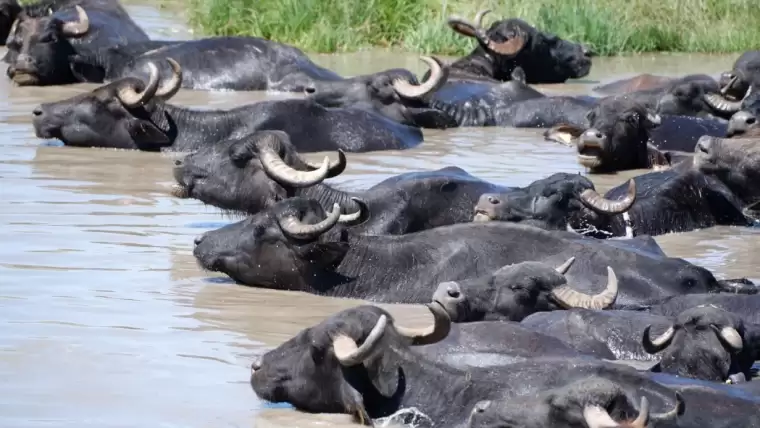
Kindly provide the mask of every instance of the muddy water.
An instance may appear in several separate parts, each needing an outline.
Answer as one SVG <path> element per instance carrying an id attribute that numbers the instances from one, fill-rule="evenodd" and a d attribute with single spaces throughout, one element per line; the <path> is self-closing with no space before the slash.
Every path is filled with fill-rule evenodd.
<path id="1" fill-rule="evenodd" d="M 135 152 L 41 146 L 29 124 L 34 105 L 92 89 L 88 85 L 54 88 L 15 88 L 3 77 L 0 81 L 0 273 L 0 420 L 0 427 L 160 427 L 325 426 L 325 421 L 338 424 L 346 419 L 303 415 L 258 402 L 247 383 L 251 358 L 337 310 L 360 303 L 241 287 L 198 270 L 191 253 L 193 236 L 230 220 L 196 202 L 168 197 L 166 190 L 171 181 L 169 156 Z M 540 131 L 491 128 L 426 133 L 426 143 L 413 151 L 349 155 L 349 169 L 333 182 L 352 189 L 369 186 L 395 173 L 457 165 L 476 175 L 506 185 L 523 185 L 556 171 L 583 172 L 568 148 L 542 141 Z M 667 251 L 715 270 L 721 276 L 747 276 L 758 279 L 757 230 L 718 228 L 660 238 Z M 671 74 L 698 72 L 717 73 L 728 66 L 734 57 L 649 56 L 632 58 L 596 60 L 591 77 L 551 91 L 588 92 L 593 84 L 644 71 Z M 416 56 L 368 52 L 353 55 L 317 57 L 317 61 L 347 75 L 363 73 L 394 66 L 422 71 Z M 177 19 L 177 9 L 157 9 L 147 2 L 129 4 L 129 12 L 157 38 L 186 38 L 192 35 Z M 267 94 L 182 92 L 175 99 L 176 103 L 204 108 L 238 105 L 267 97 Z M 392 306 L 393 313 L 406 323 L 426 322 L 428 315 L 420 307 Z M 594 178 L 603 189 L 624 181 L 631 173 Z"/>

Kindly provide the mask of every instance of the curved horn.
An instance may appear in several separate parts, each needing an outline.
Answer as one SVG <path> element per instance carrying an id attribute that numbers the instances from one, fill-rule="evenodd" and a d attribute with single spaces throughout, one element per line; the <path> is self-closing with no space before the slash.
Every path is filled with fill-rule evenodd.
<path id="1" fill-rule="evenodd" d="M 449 17 L 447 24 L 459 33 L 469 37 L 474 37 L 483 45 L 488 49 L 498 54 L 509 56 L 513 56 L 519 53 L 525 45 L 525 38 L 520 30 L 513 36 L 502 42 L 497 42 L 491 39 L 486 30 L 481 27 L 482 19 L 488 12 L 480 11 L 476 17 L 476 22 L 471 22 L 465 19 L 455 16 Z"/>
<path id="2" fill-rule="evenodd" d="M 725 96 L 735 83 L 737 81 L 738 77 L 737 75 L 733 75 L 726 84 L 726 85 L 721 88 L 720 90 L 720 94 Z"/>
<path id="3" fill-rule="evenodd" d="M 142 92 L 138 93 L 132 84 L 128 81 L 124 82 L 119 88 L 116 95 L 123 104 L 128 107 L 136 107 L 144 104 L 154 96 L 158 87 L 159 79 L 159 72 L 157 67 L 154 63 L 150 62 L 146 64 L 149 70 L 149 79 L 148 83 Z"/>
<path id="4" fill-rule="evenodd" d="M 650 420 L 657 421 L 665 421 L 674 420 L 678 416 L 683 415 L 685 411 L 685 402 L 681 394 L 677 391 L 675 392 L 676 398 L 676 406 L 671 410 L 665 413 L 662 413 L 650 415 Z"/>
<path id="5" fill-rule="evenodd" d="M 718 331 L 718 327 L 712 325 L 712 327 L 717 333 L 720 340 L 734 351 L 737 352 L 741 351 L 743 348 L 743 340 L 740 334 L 735 328 L 731 327 L 724 327 Z"/>
<path id="6" fill-rule="evenodd" d="M 381 315 L 373 328 L 361 346 L 357 347 L 356 342 L 344 334 L 340 334 L 333 339 L 333 351 L 340 364 L 344 366 L 351 366 L 363 363 L 373 352 L 384 334 L 387 323 L 387 319 L 386 315 Z"/>
<path id="7" fill-rule="evenodd" d="M 651 324 L 645 328 L 642 340 L 642 344 L 645 351 L 650 354 L 655 354 L 666 348 L 672 340 L 675 334 L 675 330 L 673 326 L 670 326 L 664 333 L 653 340 L 651 339 L 650 334 Z"/>
<path id="8" fill-rule="evenodd" d="M 265 172 L 274 180 L 279 183 L 289 185 L 295 187 L 307 187 L 312 186 L 321 182 L 327 177 L 330 163 L 329 157 L 325 156 L 320 167 L 313 171 L 299 171 L 286 164 L 277 152 L 274 147 L 279 141 L 275 135 L 268 134 L 255 143 L 259 153 L 259 159 Z"/>
<path id="9" fill-rule="evenodd" d="M 430 74 L 426 82 L 419 85 L 413 85 L 405 79 L 399 78 L 394 80 L 392 85 L 394 90 L 400 95 L 407 98 L 419 98 L 437 90 L 448 80 L 448 67 L 442 67 L 438 59 L 426 56 L 421 56 L 420 59 L 428 65 L 430 69 Z"/>
<path id="10" fill-rule="evenodd" d="M 84 9 L 81 6 L 77 5 L 75 7 L 78 17 L 77 21 L 69 22 L 64 23 L 62 30 L 63 34 L 67 36 L 80 36 L 86 33 L 89 29 L 90 24 L 88 15 Z"/>
<path id="11" fill-rule="evenodd" d="M 477 26 L 478 27 L 482 28 L 483 26 L 483 20 L 486 15 L 492 12 L 491 11 L 490 9 L 486 9 L 478 11 L 475 17 L 474 22 Z"/>
<path id="12" fill-rule="evenodd" d="M 555 268 L 555 270 L 559 273 L 563 275 L 567 272 L 574 262 L 575 261 L 575 257 L 570 257 L 568 260 L 561 265 Z"/>
<path id="13" fill-rule="evenodd" d="M 327 178 L 333 178 L 343 173 L 347 165 L 347 159 L 345 153 L 342 149 L 338 149 L 338 161 L 334 163 L 330 162 L 328 169 Z M 302 160 L 304 163 L 314 170 L 321 168 L 322 165 L 317 165 L 310 162 L 306 160 Z"/>
<path id="14" fill-rule="evenodd" d="M 753 88 L 750 86 L 741 100 L 735 101 L 730 100 L 721 94 L 717 94 L 711 93 L 703 95 L 703 100 L 712 108 L 718 111 L 729 113 L 734 113 L 740 110 L 744 101 L 748 98 Z"/>
<path id="15" fill-rule="evenodd" d="M 16 33 L 18 25 L 19 25 L 19 18 L 16 18 L 13 23 L 9 31 L 8 35 L 11 37 Z"/>
<path id="16" fill-rule="evenodd" d="M 588 207 L 598 212 L 606 214 L 619 214 L 628 211 L 632 206 L 636 199 L 636 187 L 634 179 L 630 179 L 626 196 L 620 200 L 608 200 L 592 189 L 587 189 L 582 192 L 580 196 L 581 201 Z"/>
<path id="17" fill-rule="evenodd" d="M 603 408 L 599 406 L 586 406 L 583 411 L 584 418 L 589 428 L 646 428 L 649 421 L 649 404 L 646 398 L 642 396 L 640 404 L 640 409 L 638 417 L 633 421 L 622 424 L 614 421 L 607 411 Z"/>
<path id="18" fill-rule="evenodd" d="M 277 220 L 283 232 L 292 237 L 299 239 L 307 239 L 316 238 L 336 225 L 340 217 L 340 208 L 339 204 L 335 203 L 332 210 L 328 213 L 326 218 L 317 224 L 304 224 L 296 216 L 287 216 Z"/>
<path id="19" fill-rule="evenodd" d="M 358 206 L 358 210 L 351 214 L 341 214 L 338 221 L 340 223 L 350 223 L 354 222 L 362 217 L 368 211 L 368 207 L 364 201 L 356 197 L 352 197 L 351 200 L 355 202 Z"/>
<path id="20" fill-rule="evenodd" d="M 179 90 L 181 86 L 183 76 L 181 67 L 173 58 L 166 58 L 172 70 L 172 77 L 158 88 L 155 95 L 161 97 L 165 100 L 167 100 L 174 96 Z"/>
<path id="21" fill-rule="evenodd" d="M 434 318 L 434 325 L 422 328 L 412 328 L 400 326 L 395 326 L 398 333 L 411 339 L 413 345 L 423 345 L 436 343 L 446 338 L 451 328 L 451 320 L 445 309 L 439 304 L 435 302 L 427 305 Z"/>
<path id="22" fill-rule="evenodd" d="M 565 308 L 581 308 L 602 310 L 609 307 L 615 302 L 618 292 L 618 281 L 613 269 L 607 266 L 608 280 L 606 288 L 601 292 L 593 296 L 576 290 L 568 285 L 563 285 L 552 290 L 552 295 L 557 302 Z"/>

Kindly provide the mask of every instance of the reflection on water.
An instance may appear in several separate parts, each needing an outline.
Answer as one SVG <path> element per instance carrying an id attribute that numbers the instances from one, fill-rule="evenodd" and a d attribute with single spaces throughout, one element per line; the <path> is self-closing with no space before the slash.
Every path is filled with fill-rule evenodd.
<path id="1" fill-rule="evenodd" d="M 113 150 L 41 147 L 30 124 L 30 112 L 36 104 L 90 90 L 94 85 L 42 88 L 19 88 L 0 78 L 0 122 L 0 197 L 0 353 L 0 427 L 267 426 L 323 426 L 328 423 L 345 425 L 345 418 L 306 416 L 259 403 L 247 383 L 251 358 L 337 310 L 361 303 L 241 287 L 199 271 L 191 254 L 193 236 L 229 221 L 212 208 L 168 196 L 171 158 L 163 155 Z M 330 181 L 352 189 L 364 188 L 396 173 L 457 165 L 478 176 L 506 185 L 524 185 L 555 171 L 582 172 L 569 148 L 542 141 L 541 131 L 492 128 L 426 132 L 426 142 L 414 150 L 350 155 L 347 173 Z M 760 257 L 754 251 L 758 230 L 716 228 L 692 233 L 660 237 L 667 251 L 716 270 L 720 276 L 755 276 Z M 596 60 L 592 75 L 584 80 L 551 91 L 588 92 L 594 84 L 644 71 L 672 74 L 700 71 L 713 74 L 725 69 L 734 57 L 676 56 L 646 56 Z M 317 56 L 317 61 L 344 74 L 359 74 L 390 67 L 406 67 L 421 73 L 422 66 L 414 55 L 363 52 L 355 55 Z M 191 36 L 174 9 L 156 9 L 151 2 L 132 3 L 128 9 L 154 38 L 185 38 Z M 177 103 L 204 108 L 232 106 L 264 98 L 266 94 L 182 92 L 175 98 Z M 427 322 L 429 315 L 421 307 L 387 306 L 406 323 Z M 603 189 L 622 182 L 633 173 L 594 178 Z"/>

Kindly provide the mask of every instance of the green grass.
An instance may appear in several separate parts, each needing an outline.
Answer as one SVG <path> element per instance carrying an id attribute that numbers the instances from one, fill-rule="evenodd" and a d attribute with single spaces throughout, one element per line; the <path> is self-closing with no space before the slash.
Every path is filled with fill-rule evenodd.
<path id="1" fill-rule="evenodd" d="M 682 52 L 734 52 L 760 48 L 760 0 L 513 0 L 470 2 L 458 0 L 190 0 L 190 22 L 195 29 L 206 35 L 253 35 L 288 43 L 310 52 L 342 52 L 374 47 L 390 47 L 414 52 L 457 55 L 470 52 L 475 41 L 453 33 L 445 23 L 446 16 L 456 14 L 470 18 L 480 9 L 489 8 L 494 11 L 488 19 L 520 17 L 540 29 L 593 46 L 600 55 L 659 51 Z"/>

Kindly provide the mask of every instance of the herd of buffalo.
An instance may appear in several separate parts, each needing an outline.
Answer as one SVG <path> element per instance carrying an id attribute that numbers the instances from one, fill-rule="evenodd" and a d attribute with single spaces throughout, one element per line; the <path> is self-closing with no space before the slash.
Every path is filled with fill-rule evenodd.
<path id="1" fill-rule="evenodd" d="M 35 107 L 32 120 L 38 138 L 59 140 L 68 146 L 188 152 L 175 162 L 173 195 L 248 215 L 246 219 L 203 234 L 195 239 L 194 256 L 204 269 L 224 273 L 240 284 L 378 302 L 427 304 L 435 322 L 427 329 L 397 325 L 389 313 L 370 304 L 339 312 L 255 360 L 250 381 L 254 392 L 264 400 L 289 403 L 302 411 L 352 413 L 364 425 L 409 408 L 420 410 L 435 426 L 483 428 L 760 427 L 760 380 L 753 380 L 753 363 L 760 359 L 760 294 L 750 279 L 717 279 L 709 270 L 663 252 L 651 236 L 721 225 L 752 227 L 760 216 L 760 51 L 746 52 L 721 76 L 695 74 L 678 77 L 642 75 L 594 88 L 597 96 L 549 96 L 530 85 L 559 83 L 589 75 L 594 53 L 589 47 L 543 32 L 516 18 L 484 25 L 485 10 L 470 20 L 452 16 L 448 27 L 477 44 L 470 54 L 448 64 L 434 57 L 421 57 L 430 70 L 420 78 L 404 68 L 345 78 L 314 63 L 298 48 L 258 37 L 216 37 L 185 41 L 151 40 L 116 0 L 44 0 L 31 6 L 0 0 L 0 39 L 5 40 L 7 75 L 17 86 L 102 83 L 92 91 Z M 566 144 L 590 174 L 633 169 L 651 169 L 602 195 L 584 175 L 556 173 L 522 188 L 491 184 L 455 167 L 397 175 L 359 192 L 347 192 L 322 182 L 345 171 L 348 152 L 409 149 L 423 142 L 422 129 L 477 126 L 541 128 L 547 144 Z M 197 110 L 169 103 L 179 89 L 295 92 L 294 98 L 258 102 L 228 110 Z M 334 151 L 320 163 L 308 162 L 298 153 Z"/>

